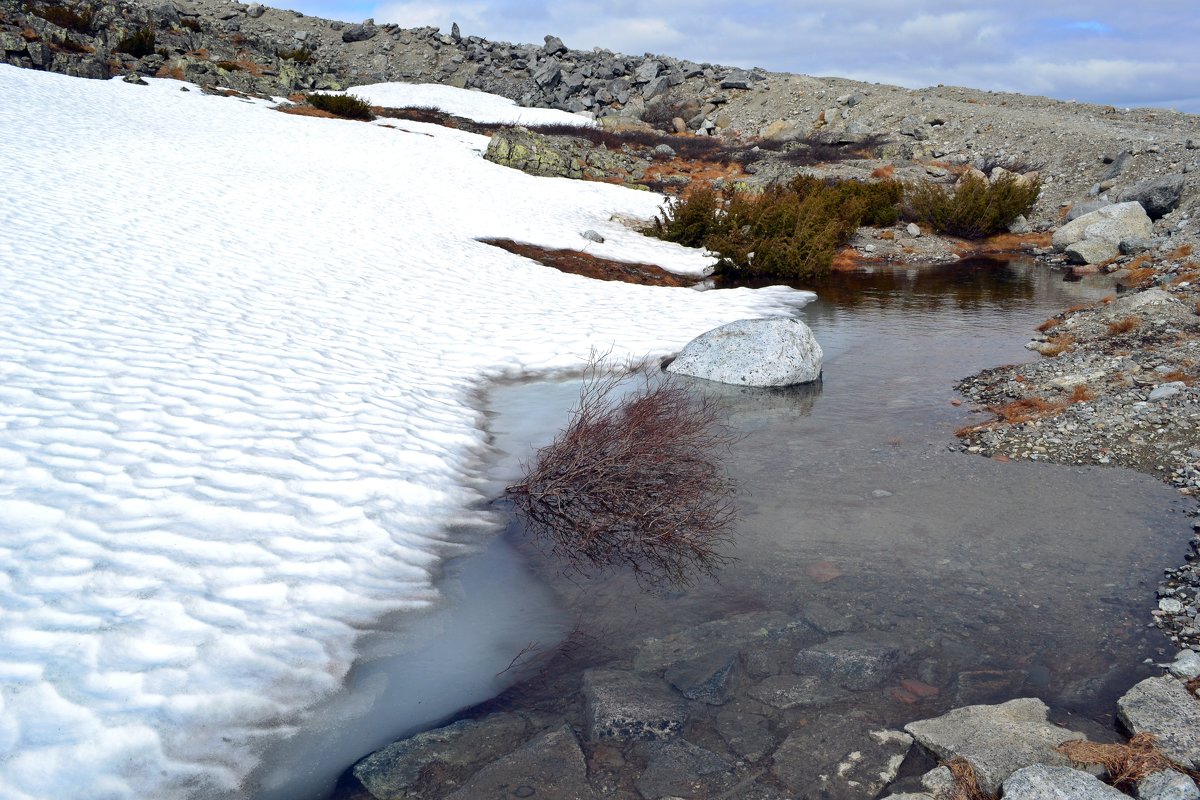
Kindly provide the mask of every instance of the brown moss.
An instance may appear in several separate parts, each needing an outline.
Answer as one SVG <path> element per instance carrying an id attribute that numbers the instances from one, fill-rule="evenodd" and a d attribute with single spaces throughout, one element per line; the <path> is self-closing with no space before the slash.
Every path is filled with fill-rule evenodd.
<path id="1" fill-rule="evenodd" d="M 1036 331 L 1043 333 L 1063 323 L 1063 320 L 1056 318 L 1050 318 L 1036 327 Z"/>
<path id="2" fill-rule="evenodd" d="M 1038 419 L 1061 410 L 1066 406 L 1062 401 L 1053 401 L 1038 397 L 1022 398 L 1000 406 L 989 407 L 989 410 L 996 414 L 1000 419 L 1009 424 L 1016 425 Z"/>
<path id="3" fill-rule="evenodd" d="M 1040 350 L 1041 354 L 1048 357 L 1053 357 L 1067 351 L 1074 345 L 1075 341 L 1074 337 L 1069 335 L 1062 335 L 1049 339 Z"/>

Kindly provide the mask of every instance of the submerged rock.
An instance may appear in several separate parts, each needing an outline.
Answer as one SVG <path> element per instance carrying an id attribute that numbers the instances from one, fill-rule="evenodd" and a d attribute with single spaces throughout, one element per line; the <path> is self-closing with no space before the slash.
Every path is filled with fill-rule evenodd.
<path id="1" fill-rule="evenodd" d="M 364 758 L 354 766 L 353 773 L 373 797 L 383 800 L 439 796 L 440 792 L 427 793 L 422 783 L 422 773 L 431 768 L 446 773 L 464 776 L 520 744 L 528 734 L 528 723 L 518 714 L 500 713 L 478 720 L 462 720 L 447 726 L 418 734 L 387 746 Z"/>
<path id="2" fill-rule="evenodd" d="M 564 724 L 537 737 L 520 748 L 486 766 L 467 781 L 459 790 L 448 796 L 445 800 L 480 800 L 511 797 L 560 798 L 575 800 L 598 800 L 599 796 L 588 783 L 584 756 L 570 727 Z"/>
<path id="3" fill-rule="evenodd" d="M 652 676 L 628 671 L 591 669 L 585 672 L 583 682 L 589 738 L 593 741 L 608 739 L 625 740 L 640 740 L 667 739 L 680 733 L 687 718 L 686 701 L 671 692 L 662 681 Z"/>
<path id="4" fill-rule="evenodd" d="M 717 754 L 683 740 L 650 745 L 646 747 L 648 765 L 636 782 L 639 793 L 646 798 L 678 797 L 683 798 L 703 798 L 717 795 L 731 788 L 737 781 L 733 766 Z"/>
<path id="5" fill-rule="evenodd" d="M 861 722 L 834 715 L 825 715 L 792 732 L 773 755 L 772 774 L 799 797 L 826 798 L 830 800 L 865 800 L 876 797 L 897 775 L 900 767 L 912 744 L 912 736 L 899 731 L 871 730 Z"/>
<path id="6" fill-rule="evenodd" d="M 847 634 L 801 650 L 795 657 L 793 671 L 800 675 L 811 675 L 853 690 L 874 688 L 883 684 L 892 674 L 899 662 L 899 648 L 890 642 L 875 639 L 859 634 Z"/>
<path id="7" fill-rule="evenodd" d="M 739 320 L 706 332 L 688 343 L 668 368 L 669 372 L 730 384 L 761 387 L 784 386 L 813 382 L 821 376 L 823 352 L 806 323 L 797 319 L 778 317 L 776 318 Z"/>

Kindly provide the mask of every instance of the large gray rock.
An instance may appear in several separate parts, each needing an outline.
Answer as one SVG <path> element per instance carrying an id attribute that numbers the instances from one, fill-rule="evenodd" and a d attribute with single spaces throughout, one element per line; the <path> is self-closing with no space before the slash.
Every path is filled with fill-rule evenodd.
<path id="1" fill-rule="evenodd" d="M 912 744 L 912 737 L 900 731 L 872 730 L 861 722 L 836 715 L 821 715 L 808 724 L 793 731 L 773 754 L 772 774 L 799 797 L 829 800 L 865 800 L 876 797 L 886 785 L 896 778 L 900 767 Z"/>
<path id="2" fill-rule="evenodd" d="M 1200 800 L 1200 790 L 1194 781 L 1182 773 L 1172 770 L 1164 770 L 1150 774 L 1137 783 L 1137 797 L 1141 800 Z"/>
<path id="3" fill-rule="evenodd" d="M 353 768 L 354 775 L 377 800 L 398 800 L 402 798 L 421 798 L 427 796 L 421 781 L 421 773 L 432 766 L 449 775 L 463 776 L 518 746 L 528 735 L 526 720 L 515 714 L 501 713 L 476 721 L 464 720 L 393 743 L 362 759 Z"/>
<path id="4" fill-rule="evenodd" d="M 1003 782 L 1005 800 L 1125 800 L 1128 796 L 1085 772 L 1067 767 L 1050 767 L 1043 765 L 1035 765 L 1018 770 Z"/>
<path id="5" fill-rule="evenodd" d="M 669 372 L 730 384 L 750 386 L 786 386 L 816 381 L 821 375 L 823 353 L 807 324 L 797 319 L 778 317 L 774 318 L 739 320 L 706 332 L 688 343 L 668 368 Z"/>
<path id="6" fill-rule="evenodd" d="M 646 748 L 647 766 L 636 782 L 636 788 L 644 798 L 708 798 L 722 793 L 731 788 L 738 781 L 733 766 L 715 753 L 683 740 L 679 740 L 651 745 Z"/>
<path id="7" fill-rule="evenodd" d="M 1068 766 L 1068 759 L 1053 749 L 1063 742 L 1084 739 L 1084 735 L 1050 724 L 1047 718 L 1048 707 L 1036 698 L 1021 698 L 997 705 L 975 705 L 955 709 L 940 717 L 908 723 L 904 729 L 939 759 L 946 760 L 958 756 L 965 758 L 975 767 L 981 787 L 985 792 L 995 793 L 1006 778 L 1018 769 L 1038 764 L 1050 766 Z"/>
<path id="8" fill-rule="evenodd" d="M 584 673 L 583 690 L 589 738 L 594 742 L 608 739 L 623 740 L 643 740 L 666 739 L 677 735 L 682 729 L 687 719 L 686 701 L 676 695 L 660 680 L 652 676 L 627 671 L 590 669 Z"/>
<path id="9" fill-rule="evenodd" d="M 1135 734 L 1148 733 L 1153 735 L 1155 744 L 1166 756 L 1178 764 L 1193 769 L 1200 769 L 1200 701 L 1190 694 L 1181 682 L 1170 676 L 1144 679 L 1118 700 L 1118 715 L 1123 724 Z"/>
<path id="10" fill-rule="evenodd" d="M 1153 235 L 1153 225 L 1142 206 L 1135 202 L 1123 202 L 1102 207 L 1067 223 L 1053 234 L 1052 243 L 1055 249 L 1061 252 L 1071 245 L 1087 240 L 1096 240 L 1111 243 L 1115 252 L 1123 239 L 1148 238 Z"/>
<path id="11" fill-rule="evenodd" d="M 847 634 L 801 650 L 794 659 L 793 670 L 796 674 L 813 676 L 852 690 L 862 690 L 880 686 L 891 676 L 899 662 L 899 648 L 893 643 L 859 634 Z"/>
<path id="12" fill-rule="evenodd" d="M 1177 207 L 1181 201 L 1185 186 L 1185 179 L 1182 174 L 1164 176 L 1135 184 L 1121 191 L 1117 199 L 1121 202 L 1139 202 L 1151 219 L 1157 219 L 1165 215 Z"/>
<path id="13" fill-rule="evenodd" d="M 344 29 L 341 35 L 342 41 L 346 43 L 365 41 L 377 36 L 378 30 L 374 24 L 366 23 L 351 25 Z"/>
<path id="14" fill-rule="evenodd" d="M 564 724 L 537 737 L 517 750 L 488 765 L 471 777 L 459 790 L 448 796 L 445 800 L 486 800 L 515 797 L 558 798 L 565 800 L 596 800 L 600 797 L 587 782 L 587 771 L 583 754 L 570 727 Z"/>

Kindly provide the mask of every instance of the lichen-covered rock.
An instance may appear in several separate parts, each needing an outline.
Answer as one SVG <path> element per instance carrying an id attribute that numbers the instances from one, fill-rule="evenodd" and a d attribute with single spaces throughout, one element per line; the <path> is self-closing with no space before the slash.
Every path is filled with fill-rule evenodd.
<path id="1" fill-rule="evenodd" d="M 688 343 L 668 368 L 669 372 L 730 384 L 761 387 L 784 386 L 813 382 L 821 376 L 823 352 L 806 324 L 797 319 L 778 317 L 774 318 L 738 320 L 707 332 Z"/>

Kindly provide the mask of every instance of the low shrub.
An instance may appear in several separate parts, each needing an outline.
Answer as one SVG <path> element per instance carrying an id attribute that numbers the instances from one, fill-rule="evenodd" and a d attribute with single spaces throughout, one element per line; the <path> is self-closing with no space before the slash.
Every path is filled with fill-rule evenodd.
<path id="1" fill-rule="evenodd" d="M 95 23 L 95 15 L 92 8 L 84 6 L 50 5 L 39 6 L 28 4 L 27 10 L 53 24 L 80 33 L 90 33 Z"/>
<path id="2" fill-rule="evenodd" d="M 225 60 L 216 62 L 216 66 L 220 69 L 231 72 L 244 71 L 245 67 L 241 64 L 234 61 Z"/>
<path id="3" fill-rule="evenodd" d="M 193 32 L 199 32 L 202 30 L 202 26 L 198 19 L 193 17 L 182 17 L 179 23 L 182 28 L 185 28 Z"/>
<path id="4" fill-rule="evenodd" d="M 1134 314 L 1112 322 L 1107 325 L 1107 331 L 1109 335 L 1119 335 L 1131 332 L 1140 325 L 1141 319 Z"/>
<path id="5" fill-rule="evenodd" d="M 113 50 L 117 52 L 125 53 L 136 58 L 142 58 L 155 53 L 155 35 L 153 29 L 146 28 L 135 32 L 121 39 Z"/>
<path id="6" fill-rule="evenodd" d="M 369 103 L 361 98 L 351 95 L 323 94 L 316 93 L 306 95 L 306 99 L 311 106 L 343 118 L 369 121 L 375 118 Z"/>
<path id="7" fill-rule="evenodd" d="M 828 181 L 801 175 L 785 186 L 771 186 L 759 194 L 744 191 L 721 193 L 701 188 L 678 200 L 667 203 L 648 233 L 689 246 L 704 246 L 720 256 L 718 271 L 725 277 L 777 277 L 797 280 L 827 275 L 838 248 L 845 245 L 860 225 L 891 225 L 897 220 L 904 187 L 896 182 Z"/>
<path id="8" fill-rule="evenodd" d="M 730 559 L 719 552 L 734 517 L 731 480 L 725 476 L 720 458 L 732 442 L 733 435 L 719 423 L 716 409 L 704 399 L 692 394 L 668 376 L 648 377 L 640 388 L 617 400 L 620 375 L 604 374 L 600 362 L 594 361 L 584 382 L 579 401 L 566 428 L 526 466 L 523 481 L 505 489 L 532 540 L 563 560 L 566 571 L 585 573 L 627 567 L 643 584 L 690 584 L 697 573 L 709 573 Z"/>
<path id="9" fill-rule="evenodd" d="M 991 182 L 968 173 L 952 191 L 938 184 L 918 183 L 909 185 L 905 191 L 908 216 L 917 221 L 927 223 L 939 233 L 970 239 L 982 238 L 1004 231 L 1018 216 L 1029 213 L 1040 194 L 1041 184 L 1038 178 L 1024 179 L 1011 174 L 1004 174 Z"/>

